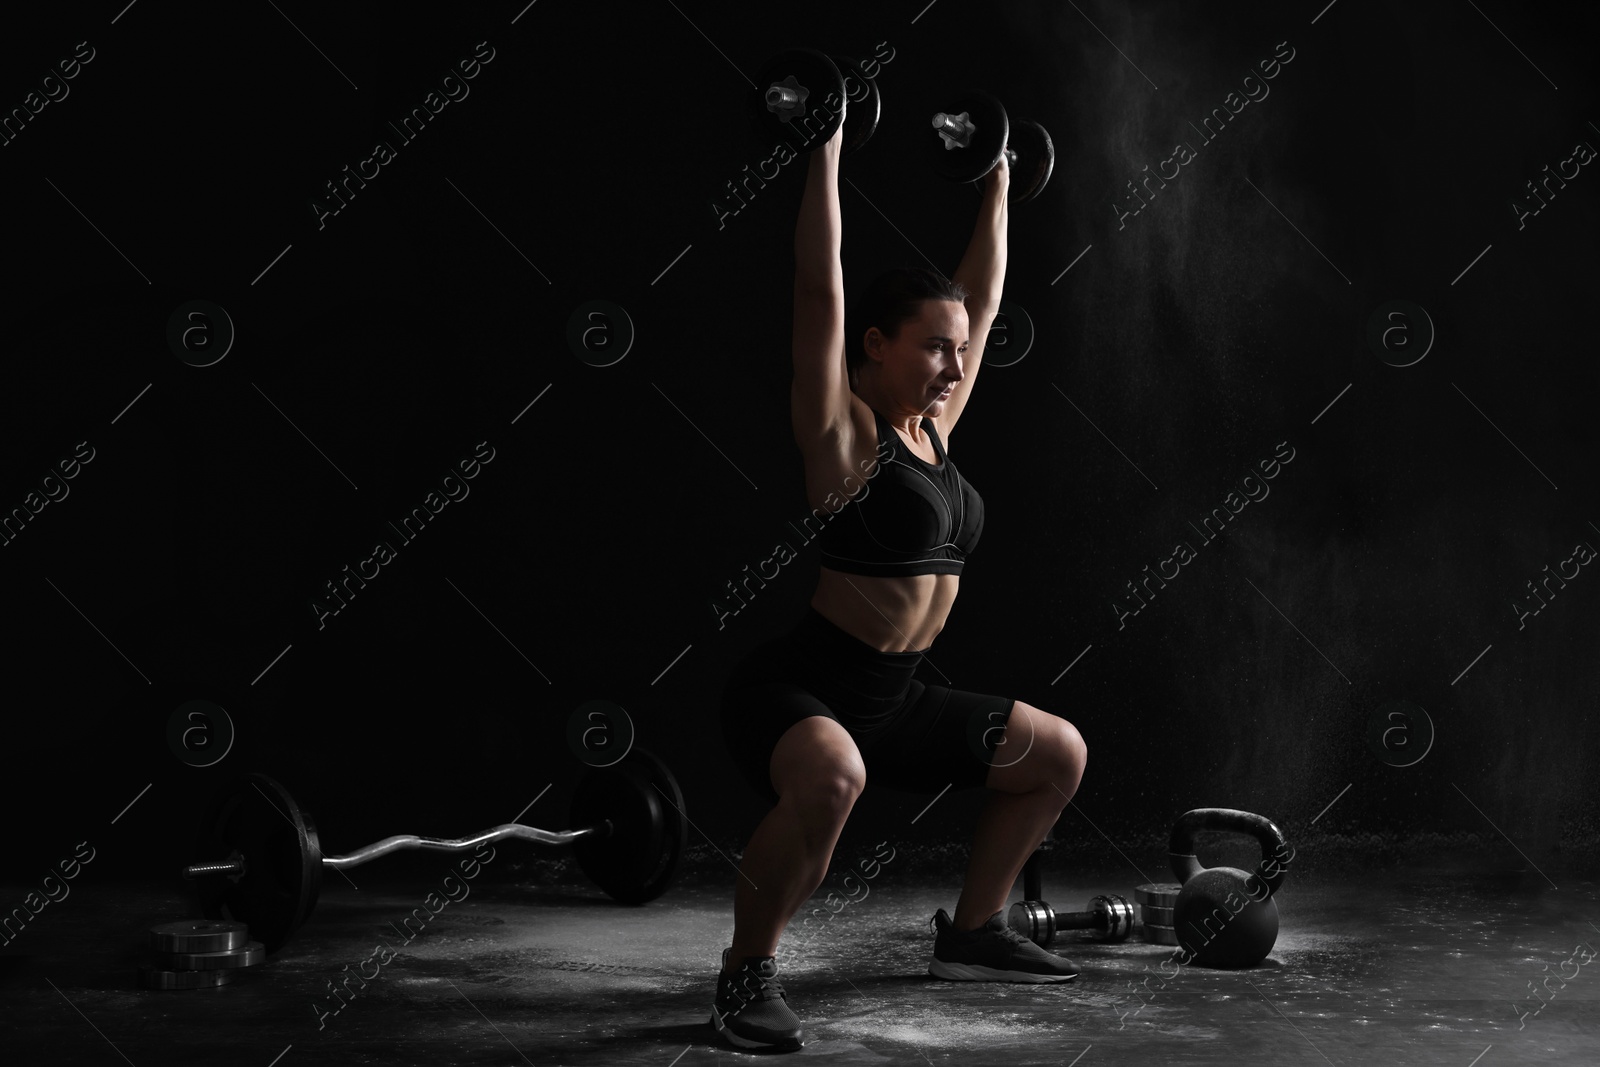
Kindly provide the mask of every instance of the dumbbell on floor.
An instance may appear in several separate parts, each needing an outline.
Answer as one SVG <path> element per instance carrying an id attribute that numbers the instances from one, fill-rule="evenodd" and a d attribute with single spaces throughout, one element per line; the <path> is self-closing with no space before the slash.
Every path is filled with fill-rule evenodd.
<path id="1" fill-rule="evenodd" d="M 926 143 L 925 155 L 934 172 L 948 180 L 965 183 L 977 182 L 990 173 L 1004 155 L 1012 172 L 1007 202 L 1021 204 L 1036 197 L 1044 189 L 1052 173 L 1055 158 L 1053 142 L 1043 126 L 1031 120 L 1010 121 L 1003 106 L 991 94 L 975 91 L 950 101 L 932 117 L 933 134 Z"/>
<path id="2" fill-rule="evenodd" d="M 614 765 L 589 770 L 574 793 L 568 814 L 576 829 L 552 832 L 516 823 L 501 824 L 457 840 L 397 834 L 340 856 L 323 856 L 315 822 L 277 781 L 264 774 L 248 774 L 216 795 L 205 817 L 198 854 L 203 860 L 184 869 L 184 876 L 195 881 L 205 918 L 239 920 L 270 954 L 285 945 L 316 906 L 324 869 L 343 870 L 400 850 L 464 852 L 492 842 L 515 839 L 556 846 L 572 845 L 579 866 L 601 889 L 620 902 L 641 905 L 668 889 L 687 843 L 687 821 L 681 789 L 663 761 L 637 747 Z"/>
<path id="3" fill-rule="evenodd" d="M 1099 940 L 1120 941 L 1129 938 L 1133 924 L 1133 911 L 1126 899 L 1117 894 L 1095 896 L 1090 902 L 1089 910 L 1081 912 L 1055 912 L 1048 903 L 1040 900 L 1026 900 L 1013 903 L 1008 912 L 1008 925 L 1042 947 L 1049 947 L 1059 930 L 1081 930 L 1094 932 Z"/>
<path id="4" fill-rule="evenodd" d="M 1133 925 L 1133 911 L 1126 899 L 1118 895 L 1104 895 L 1093 898 L 1087 911 L 1056 913 L 1043 898 L 1041 851 L 1035 850 L 1023 866 L 1024 900 L 1012 904 L 1008 912 L 1008 925 L 1042 947 L 1049 947 L 1057 931 L 1069 929 L 1094 931 L 1100 940 L 1123 941 L 1130 935 Z"/>

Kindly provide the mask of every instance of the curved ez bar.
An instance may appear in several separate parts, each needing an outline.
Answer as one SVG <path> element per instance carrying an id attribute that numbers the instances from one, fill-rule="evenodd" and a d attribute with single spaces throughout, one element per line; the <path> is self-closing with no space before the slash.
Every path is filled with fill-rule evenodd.
<path id="1" fill-rule="evenodd" d="M 321 862 L 324 868 L 337 870 L 357 866 L 392 852 L 408 850 L 459 852 L 471 850 L 481 844 L 508 839 L 519 839 L 541 844 L 562 846 L 589 835 L 609 836 L 611 827 L 608 820 L 594 827 L 558 832 L 545 830 L 514 823 L 500 825 L 466 838 L 444 839 L 407 835 L 391 836 L 342 856 L 323 856 Z"/>
<path id="2" fill-rule="evenodd" d="M 554 832 L 515 823 L 499 825 L 469 837 L 450 839 L 431 838 L 414 835 L 394 835 L 347 854 L 339 856 L 321 856 L 322 868 L 340 870 L 361 865 L 392 852 L 412 850 L 455 852 L 467 851 L 485 843 L 510 839 L 517 839 L 545 845 L 564 846 L 588 836 L 610 837 L 612 830 L 610 820 L 603 820 L 596 826 L 566 831 Z M 241 874 L 246 872 L 247 866 L 244 858 L 231 858 L 225 862 L 191 865 L 184 870 L 185 877 Z"/>

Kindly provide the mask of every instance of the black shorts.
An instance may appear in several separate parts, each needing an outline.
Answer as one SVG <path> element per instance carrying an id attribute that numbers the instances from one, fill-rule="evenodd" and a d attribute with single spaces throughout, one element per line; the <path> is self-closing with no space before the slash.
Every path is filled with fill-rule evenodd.
<path id="1" fill-rule="evenodd" d="M 774 804 L 779 800 L 770 780 L 770 757 L 781 736 L 794 724 L 815 714 L 834 719 L 851 734 L 865 762 L 868 782 L 920 794 L 984 784 L 994 752 L 1014 700 L 923 683 L 912 677 L 925 652 L 880 652 L 843 630 L 808 605 L 805 616 L 789 634 L 756 646 L 735 667 L 724 691 L 721 709 L 722 732 L 727 748 L 751 787 Z"/>

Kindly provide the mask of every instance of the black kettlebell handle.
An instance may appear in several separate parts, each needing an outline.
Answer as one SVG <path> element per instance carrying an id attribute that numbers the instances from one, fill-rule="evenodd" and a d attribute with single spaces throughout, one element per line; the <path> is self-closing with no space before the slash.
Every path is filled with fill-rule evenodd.
<path id="1" fill-rule="evenodd" d="M 1294 856 L 1281 829 L 1267 817 L 1236 809 L 1216 808 L 1201 808 L 1185 812 L 1176 822 L 1171 833 L 1169 844 L 1171 870 L 1180 883 L 1185 883 L 1205 868 L 1194 853 L 1194 840 L 1196 833 L 1203 830 L 1236 832 L 1254 836 L 1260 845 L 1262 861 L 1254 875 L 1266 885 L 1268 897 L 1277 891 L 1284 877 L 1286 863 Z"/>

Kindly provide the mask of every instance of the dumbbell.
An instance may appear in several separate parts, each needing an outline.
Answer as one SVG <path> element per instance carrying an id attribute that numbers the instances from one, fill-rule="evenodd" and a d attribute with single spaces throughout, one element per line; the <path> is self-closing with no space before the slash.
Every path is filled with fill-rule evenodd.
<path id="1" fill-rule="evenodd" d="M 757 132 L 765 138 L 779 137 L 799 151 L 809 152 L 827 142 L 839 128 L 844 111 L 843 153 L 850 154 L 863 146 L 876 130 L 881 114 L 881 96 L 874 78 L 867 77 L 856 60 L 830 56 L 814 49 L 798 48 L 779 53 L 758 71 L 755 90 L 751 95 L 751 116 Z"/>
<path id="2" fill-rule="evenodd" d="M 977 182 L 990 173 L 1004 155 L 1012 172 L 1007 202 L 1021 204 L 1039 195 L 1052 175 L 1055 155 L 1052 139 L 1042 125 L 1029 119 L 1011 123 L 1003 106 L 991 94 L 975 91 L 953 99 L 932 116 L 932 132 L 925 144 L 924 155 L 934 172 L 949 180 L 964 183 Z"/>
<path id="3" fill-rule="evenodd" d="M 1054 912 L 1048 903 L 1040 900 L 1025 900 L 1013 903 L 1008 912 L 1008 925 L 1042 947 L 1049 947 L 1058 930 L 1079 930 L 1094 931 L 1098 940 L 1119 941 L 1127 939 L 1133 927 L 1133 910 L 1126 899 L 1117 894 L 1095 896 L 1089 903 L 1089 910 L 1081 912 Z"/>
<path id="4" fill-rule="evenodd" d="M 1096 896 L 1090 903 L 1088 911 L 1057 913 L 1042 899 L 1043 893 L 1040 850 L 1035 850 L 1025 863 L 1022 872 L 1024 884 L 1024 900 L 1012 904 L 1008 912 L 1008 925 L 1042 947 L 1048 947 L 1059 929 L 1095 930 L 1101 940 L 1118 941 L 1126 939 L 1132 931 L 1133 909 L 1123 897 L 1115 895 Z"/>
<path id="5" fill-rule="evenodd" d="M 181 872 L 195 883 L 204 917 L 243 922 L 269 954 L 284 946 L 315 908 L 324 869 L 345 870 L 404 849 L 461 853 L 492 842 L 513 839 L 554 846 L 571 846 L 580 868 L 606 893 L 621 903 L 642 904 L 662 894 L 672 882 L 688 839 L 682 792 L 672 774 L 660 759 L 636 747 L 614 765 L 589 769 L 575 791 L 568 812 L 575 829 L 551 832 L 517 823 L 504 823 L 456 840 L 397 834 L 343 855 L 323 855 L 315 821 L 276 780 L 262 773 L 247 774 L 218 792 L 205 814 L 197 854 L 201 860 Z"/>

